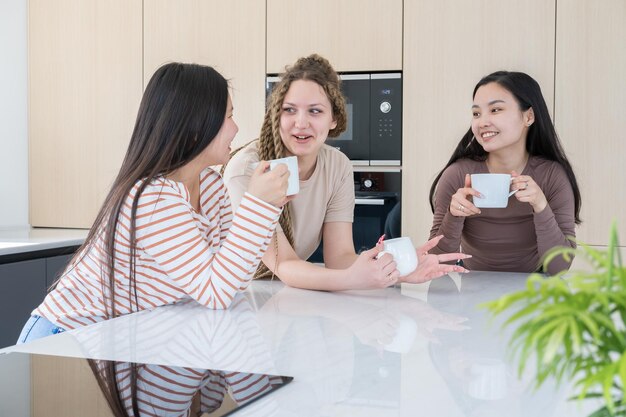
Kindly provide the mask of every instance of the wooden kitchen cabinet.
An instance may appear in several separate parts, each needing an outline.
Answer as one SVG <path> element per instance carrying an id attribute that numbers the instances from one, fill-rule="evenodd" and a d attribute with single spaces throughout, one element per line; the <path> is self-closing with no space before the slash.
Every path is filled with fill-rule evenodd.
<path id="1" fill-rule="evenodd" d="M 578 180 L 582 196 L 581 216 L 583 221 L 576 235 L 581 241 L 594 245 L 607 245 L 611 220 L 617 219 L 622 246 L 626 238 L 626 176 L 623 162 L 626 151 L 626 3 L 622 0 L 608 0 L 603 2 L 601 7 L 583 0 L 572 0 L 559 3 L 557 11 L 555 113 L 556 128 L 564 144 Z"/>
<path id="2" fill-rule="evenodd" d="M 291 64 L 298 58 L 315 52 L 327 58 L 337 71 L 385 71 L 402 69 L 402 0 L 321 0 L 313 2 L 286 0 L 267 0 L 267 73 L 281 73 L 286 65 Z"/>
<path id="3" fill-rule="evenodd" d="M 404 0 L 403 132 L 403 195 L 402 225 L 403 235 L 411 236 L 416 244 L 428 238 L 432 223 L 432 214 L 428 200 L 430 186 L 436 175 L 447 162 L 459 140 L 470 126 L 473 88 L 482 76 L 498 70 L 510 70 L 527 72 L 539 82 L 549 107 L 553 110 L 554 90 L 555 0 L 530 0 L 523 2 L 504 2 L 497 0 L 481 0 L 466 2 L 451 0 Z"/>
<path id="4" fill-rule="evenodd" d="M 31 226 L 81 228 L 90 227 L 119 168 L 131 135 L 142 92 L 142 0 L 29 0 L 29 148 L 30 222 Z"/>
<path id="5" fill-rule="evenodd" d="M 148 82 L 154 71 L 164 63 L 174 61 L 189 62 L 213 66 L 217 70 L 230 82 L 234 111 L 234 117 L 240 129 L 232 147 L 244 144 L 258 136 L 264 115 L 265 105 L 265 2 L 256 0 L 228 1 L 215 2 L 187 0 L 176 1 L 166 0 L 145 0 L 144 5 L 144 85 Z"/>

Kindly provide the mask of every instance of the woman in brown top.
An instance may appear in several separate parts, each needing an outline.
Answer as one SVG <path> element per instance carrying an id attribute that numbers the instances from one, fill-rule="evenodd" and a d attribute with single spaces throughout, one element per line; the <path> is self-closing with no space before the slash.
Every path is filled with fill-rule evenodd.
<path id="1" fill-rule="evenodd" d="M 577 181 L 560 143 L 539 86 L 535 80 L 525 73 L 500 71 L 484 77 L 476 86 L 473 93 L 472 120 L 471 127 L 462 138 L 444 169 L 440 172 L 431 186 L 430 199 L 434 215 L 431 236 L 445 235 L 435 249 L 442 252 L 462 251 L 474 256 L 464 261 L 466 267 L 477 270 L 534 272 L 541 270 L 541 260 L 548 250 L 556 246 L 574 246 L 575 225 L 580 223 L 579 215 L 581 199 Z M 518 190 L 505 208 L 477 208 L 472 202 L 472 197 L 481 198 L 480 193 L 471 187 L 470 173 L 504 173 L 512 175 L 511 190 Z M 569 268 L 571 262 L 559 257 L 550 262 L 547 272 L 552 274 Z"/>

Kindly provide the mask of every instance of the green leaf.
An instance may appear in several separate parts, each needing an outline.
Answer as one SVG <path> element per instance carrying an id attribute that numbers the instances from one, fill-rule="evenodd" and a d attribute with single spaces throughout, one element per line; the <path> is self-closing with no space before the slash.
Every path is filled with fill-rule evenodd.
<path id="1" fill-rule="evenodd" d="M 573 353 L 576 355 L 580 355 L 581 351 L 582 342 L 582 338 L 581 331 L 575 319 L 570 317 L 568 321 L 570 329 L 571 339 L 572 337 L 572 343 Z"/>
<path id="2" fill-rule="evenodd" d="M 548 341 L 548 344 L 546 348 L 546 351 L 542 359 L 543 363 L 546 364 L 552 361 L 557 351 L 561 346 L 570 344 L 569 341 L 565 340 L 564 336 L 570 324 L 566 321 L 559 324 L 558 328 L 552 333 Z"/>
<path id="3" fill-rule="evenodd" d="M 600 336 L 600 331 L 598 327 L 595 322 L 591 319 L 586 311 L 580 311 L 576 316 L 579 320 L 583 322 L 587 329 L 591 334 L 594 340 L 598 340 Z"/>
<path id="4" fill-rule="evenodd" d="M 589 415 L 589 417 L 613 417 L 613 416 L 607 408 L 606 406 L 605 406 L 601 408 Z"/>
<path id="5" fill-rule="evenodd" d="M 626 352 L 625 350 L 623 354 L 622 352 L 622 358 L 619 363 L 619 376 L 622 381 L 622 397 L 626 397 Z"/>
<path id="6" fill-rule="evenodd" d="M 526 307 L 520 310 L 514 314 L 505 321 L 502 326 L 506 326 L 513 322 L 518 320 L 523 317 L 532 313 L 536 313 L 540 309 L 543 302 L 541 299 L 540 301 L 530 304 Z"/>
<path id="7" fill-rule="evenodd" d="M 609 366 L 604 369 L 603 375 L 604 373 L 603 386 L 603 392 L 606 405 L 610 412 L 614 414 L 615 405 L 611 394 L 611 390 L 614 374 L 611 370 L 612 366 Z"/>

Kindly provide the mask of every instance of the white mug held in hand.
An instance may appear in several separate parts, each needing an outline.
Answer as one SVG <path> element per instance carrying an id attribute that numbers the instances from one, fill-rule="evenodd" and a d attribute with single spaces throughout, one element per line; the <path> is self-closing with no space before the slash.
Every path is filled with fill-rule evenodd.
<path id="1" fill-rule="evenodd" d="M 483 198 L 473 196 L 473 203 L 476 207 L 483 208 L 503 208 L 507 207 L 509 198 L 518 190 L 510 191 L 511 175 L 507 174 L 471 174 L 471 184 L 473 189 L 481 193 Z"/>
<path id="2" fill-rule="evenodd" d="M 416 250 L 412 243 L 411 239 L 408 237 L 402 237 L 383 241 L 383 250 L 377 256 L 377 258 L 386 253 L 390 254 L 393 258 L 396 264 L 396 267 L 399 273 L 400 277 L 404 277 L 414 271 L 418 265 L 418 260 Z"/>
<path id="3" fill-rule="evenodd" d="M 407 353 L 413 345 L 417 334 L 417 325 L 414 319 L 403 314 L 396 316 L 398 324 L 395 330 L 395 334 L 392 341 L 382 346 L 387 351 L 399 353 Z"/>
<path id="4" fill-rule="evenodd" d="M 288 181 L 288 187 L 286 193 L 287 196 L 296 195 L 299 191 L 299 182 L 298 161 L 296 156 L 291 156 L 289 157 L 281 158 L 268 161 L 270 165 L 270 170 L 272 170 L 279 164 L 285 164 L 287 167 L 290 174 Z M 257 162 L 250 164 L 251 169 L 256 169 L 259 163 Z"/>

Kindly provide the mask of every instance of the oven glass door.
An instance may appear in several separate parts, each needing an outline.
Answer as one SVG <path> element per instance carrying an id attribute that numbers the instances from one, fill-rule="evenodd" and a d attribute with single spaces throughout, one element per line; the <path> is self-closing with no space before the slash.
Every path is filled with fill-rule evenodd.
<path id="1" fill-rule="evenodd" d="M 342 84 L 342 91 L 346 99 L 347 121 L 347 129 L 339 136 L 335 138 L 329 137 L 326 143 L 331 146 L 335 147 L 347 155 L 354 165 L 369 165 L 370 155 L 370 74 L 341 74 Z"/>
<path id="2" fill-rule="evenodd" d="M 354 220 L 352 229 L 354 246 L 357 253 L 370 249 L 375 246 L 380 236 L 384 233 L 385 223 L 388 215 L 398 200 L 397 197 L 381 197 L 369 198 L 357 197 L 355 200 Z M 315 263 L 324 263 L 323 256 L 323 240 L 315 251 L 307 261 Z"/>

